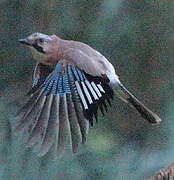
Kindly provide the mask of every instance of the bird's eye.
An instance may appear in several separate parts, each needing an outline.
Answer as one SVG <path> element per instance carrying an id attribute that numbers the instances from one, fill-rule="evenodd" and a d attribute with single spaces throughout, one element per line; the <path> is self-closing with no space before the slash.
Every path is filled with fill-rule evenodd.
<path id="1" fill-rule="evenodd" d="M 38 42 L 42 44 L 44 41 L 44 40 L 40 38 L 39 40 L 38 38 Z"/>

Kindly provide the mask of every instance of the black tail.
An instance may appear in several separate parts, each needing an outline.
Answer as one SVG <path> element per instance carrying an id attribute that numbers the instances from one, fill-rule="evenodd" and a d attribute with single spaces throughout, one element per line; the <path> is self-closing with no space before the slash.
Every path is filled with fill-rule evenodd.
<path id="1" fill-rule="evenodd" d="M 116 92 L 122 100 L 126 102 L 131 106 L 132 106 L 140 113 L 142 117 L 148 121 L 150 123 L 159 123 L 161 120 L 158 115 L 153 112 L 149 109 L 143 104 L 134 96 L 121 84 L 119 84 L 118 83 Z"/>

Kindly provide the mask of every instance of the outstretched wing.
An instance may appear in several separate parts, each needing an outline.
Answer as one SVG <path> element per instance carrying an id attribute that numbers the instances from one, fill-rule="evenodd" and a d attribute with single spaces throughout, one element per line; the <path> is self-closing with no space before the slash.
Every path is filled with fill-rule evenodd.
<path id="1" fill-rule="evenodd" d="M 72 151 L 76 152 L 79 144 L 85 142 L 89 124 L 93 125 L 93 119 L 97 119 L 97 113 L 99 108 L 104 115 L 105 109 L 107 112 L 107 102 L 110 106 L 110 102 L 113 97 L 113 90 L 108 85 L 108 80 L 100 77 L 94 77 L 84 72 L 73 65 L 65 64 L 60 61 L 52 71 L 48 66 L 36 64 L 43 69 L 41 74 L 41 69 L 37 70 L 36 66 L 33 84 L 33 88 L 30 92 L 32 95 L 28 102 L 19 110 L 18 114 L 19 120 L 16 127 L 16 130 L 25 130 L 26 134 L 28 134 L 26 144 L 30 147 L 35 145 L 35 149 L 38 153 L 41 156 L 45 155 L 53 145 L 58 153 L 60 153 L 64 150 L 68 137 L 71 141 L 72 147 Z"/>

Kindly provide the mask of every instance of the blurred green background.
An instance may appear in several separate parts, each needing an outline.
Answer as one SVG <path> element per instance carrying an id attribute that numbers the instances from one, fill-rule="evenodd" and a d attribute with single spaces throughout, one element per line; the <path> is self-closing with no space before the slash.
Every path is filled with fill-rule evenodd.
<path id="1" fill-rule="evenodd" d="M 137 180 L 144 179 L 150 176 L 157 170 L 168 165 L 174 161 L 174 44 L 174 1 L 170 0 L 78 0 L 71 1 L 65 0 L 0 0 L 0 111 L 0 180 L 70 180 Z M 162 124 L 156 125 L 149 124 L 142 119 L 139 114 L 116 98 L 111 109 L 106 117 L 100 116 L 99 123 L 94 125 L 90 130 L 86 144 L 80 146 L 79 152 L 73 155 L 69 152 L 65 152 L 61 159 L 55 160 L 51 152 L 40 160 L 32 150 L 24 147 L 22 136 L 14 134 L 12 130 L 16 121 L 14 117 L 15 113 L 19 107 L 26 99 L 26 94 L 30 87 L 32 73 L 35 63 L 28 51 L 18 43 L 18 39 L 26 36 L 34 32 L 40 32 L 48 34 L 56 34 L 65 39 L 71 39 L 81 41 L 88 44 L 98 50 L 111 61 L 125 86 L 152 110 L 158 113 L 163 120 Z"/>

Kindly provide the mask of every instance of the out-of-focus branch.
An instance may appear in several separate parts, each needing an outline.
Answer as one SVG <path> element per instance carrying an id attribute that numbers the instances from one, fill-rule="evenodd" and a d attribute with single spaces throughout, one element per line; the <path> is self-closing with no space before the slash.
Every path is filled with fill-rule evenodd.
<path id="1" fill-rule="evenodd" d="M 174 163 L 173 163 L 167 167 L 160 170 L 154 175 L 152 176 L 148 179 L 146 180 L 174 180 Z"/>

